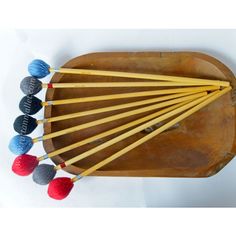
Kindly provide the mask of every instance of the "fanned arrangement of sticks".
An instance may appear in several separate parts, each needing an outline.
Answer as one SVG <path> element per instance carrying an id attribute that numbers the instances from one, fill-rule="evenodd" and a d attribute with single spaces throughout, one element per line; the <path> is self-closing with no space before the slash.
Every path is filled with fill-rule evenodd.
<path id="1" fill-rule="evenodd" d="M 172 76 L 149 74 L 95 70 L 62 68 L 56 69 L 52 68 L 43 61 L 37 59 L 30 63 L 28 69 L 31 75 L 23 79 L 21 83 L 21 89 L 26 96 L 22 98 L 19 105 L 20 109 L 24 114 L 16 118 L 14 125 L 14 129 L 19 134 L 15 136 L 10 140 L 9 148 L 14 154 L 18 155 L 14 161 L 12 167 L 13 172 L 21 176 L 26 176 L 32 173 L 34 182 L 43 185 L 49 184 L 48 189 L 48 195 L 52 198 L 59 200 L 66 198 L 73 187 L 75 182 L 97 170 L 158 135 L 217 99 L 231 90 L 229 82 L 224 81 Z M 77 131 L 104 124 L 140 114 L 145 114 L 145 112 L 152 112 L 148 114 L 124 124 L 105 131 L 72 144 L 53 151 L 42 156 L 36 156 L 27 154 L 28 152 L 35 143 L 61 136 Z M 71 178 L 64 177 L 54 178 L 58 171 L 132 136 L 158 123 L 163 124 L 152 132 L 145 135 L 141 138 L 108 157 L 104 157 L 103 160 L 87 169 L 78 175 Z M 112 94 L 88 97 L 81 97 L 69 99 L 48 101 L 42 101 L 35 96 L 41 89 L 96 88 L 103 88 L 107 87 L 112 88 L 141 87 L 152 87 L 153 90 L 128 93 Z M 104 101 L 109 100 L 116 100 L 126 98 L 142 98 L 143 96 L 145 99 L 132 102 L 99 108 L 36 120 L 32 116 L 45 106 L 58 106 L 67 104 Z M 54 132 L 43 135 L 39 137 L 32 138 L 28 136 L 38 125 L 51 122 L 56 122 L 69 119 L 114 111 L 121 111 L 117 114 L 108 116 Z M 38 80 L 53 72 L 61 73 L 87 75 L 96 76 L 104 76 L 122 78 L 129 78 L 131 82 L 61 83 L 53 83 L 45 84 Z M 120 133 L 115 137 L 110 139 L 56 166 L 38 163 L 47 159 L 71 150 L 116 133 Z M 139 79 L 146 80 L 146 82 L 135 82 L 131 79 Z M 121 109 L 129 109 L 124 112 Z M 153 98 L 146 99 L 148 96 Z"/>

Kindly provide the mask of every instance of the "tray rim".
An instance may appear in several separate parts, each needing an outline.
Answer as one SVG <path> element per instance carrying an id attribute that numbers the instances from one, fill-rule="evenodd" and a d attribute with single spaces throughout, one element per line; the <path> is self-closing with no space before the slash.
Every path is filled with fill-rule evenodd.
<path id="1" fill-rule="evenodd" d="M 142 51 L 136 52 L 128 51 L 120 51 L 118 52 L 96 52 L 84 54 L 71 59 L 65 63 L 62 67 L 66 67 L 71 68 L 70 64 L 74 61 L 82 58 L 104 54 L 121 54 L 125 53 L 130 54 L 139 54 L 148 55 L 155 54 L 158 56 L 158 53 L 161 58 L 163 54 L 167 55 L 168 54 L 180 54 L 193 55 L 194 57 L 202 59 L 209 62 L 217 67 L 223 73 L 226 78 L 226 80 L 230 82 L 233 88 L 231 93 L 232 105 L 236 105 L 236 82 L 235 77 L 233 73 L 226 65 L 216 58 L 208 54 L 196 51 Z M 131 177 L 163 177 L 160 175 L 156 176 L 155 170 L 144 169 L 146 170 L 127 170 L 123 171 L 119 170 L 112 170 L 100 171 L 98 170 L 91 174 L 91 176 L 108 176 Z M 210 169 L 203 173 L 199 173 L 198 176 L 191 176 L 194 177 L 208 177 L 213 175 L 217 173 L 229 162 L 233 159 L 236 154 L 236 136 L 234 142 L 232 146 L 231 151 L 227 153 L 226 157 L 224 158 L 224 162 L 212 165 L 216 168 L 215 172 Z M 71 174 L 77 174 L 85 169 L 72 165 L 62 169 Z M 43 141 L 43 145 L 46 153 L 55 150 L 53 142 L 50 138 L 49 140 Z M 50 159 L 57 165 L 64 160 L 58 155 Z M 54 82 L 59 80 L 63 75 L 58 74 L 54 74 L 49 82 Z M 50 97 L 53 97 L 54 91 L 49 91 L 48 89 L 45 96 L 46 100 L 50 100 Z M 46 107 L 43 115 L 48 115 L 51 111 L 51 107 Z M 44 124 L 44 131 L 50 130 L 50 124 Z M 186 177 L 184 176 L 178 176 L 177 178 Z M 236 124 L 235 126 L 235 137 L 236 135 Z"/>

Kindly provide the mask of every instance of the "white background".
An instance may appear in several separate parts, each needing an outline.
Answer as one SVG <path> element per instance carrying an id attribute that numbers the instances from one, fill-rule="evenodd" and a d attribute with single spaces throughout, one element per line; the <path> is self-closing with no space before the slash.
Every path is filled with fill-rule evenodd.
<path id="1" fill-rule="evenodd" d="M 73 57 L 91 52 L 104 51 L 147 51 L 158 50 L 167 51 L 186 50 L 206 52 L 218 58 L 236 73 L 236 30 L 34 30 L 20 30 L 10 31 L 0 31 L 0 62 L 1 66 L 0 93 L 0 104 L 1 108 L 0 125 L 1 136 L 0 149 L 1 156 L 0 163 L 0 206 L 5 207 L 131 207 L 163 207 L 216 206 L 236 206 L 236 160 L 231 161 L 220 173 L 213 177 L 202 179 L 142 178 L 128 178 L 88 177 L 76 183 L 69 197 L 62 201 L 56 201 L 49 198 L 46 193 L 47 187 L 36 185 L 30 177 L 18 177 L 11 172 L 11 165 L 15 156 L 9 152 L 7 147 L 10 139 L 15 134 L 12 125 L 15 118 L 19 115 L 18 104 L 23 95 L 19 88 L 20 81 L 27 74 L 27 65 L 33 58 L 41 58 L 47 61 L 51 66 L 60 66 Z M 29 153 L 39 155 L 44 153 L 41 144 L 37 144 Z M 39 127 L 31 136 L 35 137 L 43 133 Z M 70 176 L 63 172 L 60 172 L 60 176 Z M 42 91 L 39 96 L 42 100 L 44 96 Z M 37 117 L 42 119 L 42 111 Z M 43 81 L 48 81 L 49 77 Z"/>

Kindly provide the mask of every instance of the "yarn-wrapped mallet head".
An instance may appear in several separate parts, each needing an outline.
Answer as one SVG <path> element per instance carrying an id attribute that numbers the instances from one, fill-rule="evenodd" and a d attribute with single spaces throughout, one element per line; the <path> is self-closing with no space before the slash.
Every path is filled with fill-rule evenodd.
<path id="1" fill-rule="evenodd" d="M 13 163 L 12 167 L 12 171 L 16 174 L 22 176 L 26 176 L 30 175 L 33 171 L 38 165 L 39 161 L 36 156 L 34 156 L 26 154 L 22 154 L 22 155 L 17 156 Z"/>
<path id="2" fill-rule="evenodd" d="M 47 75 L 51 73 L 50 72 L 49 70 L 50 66 L 42 60 L 38 59 L 36 59 L 32 61 L 28 66 L 28 70 L 29 72 L 32 76 L 40 79 L 47 76 Z"/>
<path id="3" fill-rule="evenodd" d="M 26 135 L 32 133 L 38 125 L 36 119 L 28 115 L 19 115 L 15 120 L 13 126 L 15 131 L 20 134 L 22 135 Z"/>
<path id="4" fill-rule="evenodd" d="M 52 198 L 57 200 L 61 200 L 67 197 L 71 191 L 74 185 L 73 180 L 67 177 L 59 177 L 54 179 L 49 183 L 48 190 L 48 195 Z"/>
<path id="5" fill-rule="evenodd" d="M 36 167 L 33 172 L 33 181 L 37 183 L 38 184 L 42 185 L 46 185 L 51 181 L 53 180 L 56 174 L 55 166 L 53 165 L 45 164 L 41 164 Z"/>
<path id="6" fill-rule="evenodd" d="M 17 155 L 25 154 L 26 153 L 31 149 L 33 145 L 33 141 L 31 137 L 22 135 L 16 135 L 11 139 L 9 144 L 9 148 L 11 152 Z"/>
<path id="7" fill-rule="evenodd" d="M 31 95 L 27 95 L 29 96 L 24 96 L 21 100 L 19 104 L 19 109 L 25 114 L 29 115 L 33 115 L 35 114 L 42 109 L 42 101 L 36 97 Z"/>
<path id="8" fill-rule="evenodd" d="M 41 91 L 42 89 L 42 82 L 36 78 L 31 76 L 27 76 L 29 77 L 26 77 L 21 81 L 20 86 L 21 89 L 24 94 L 29 95 L 34 95 Z"/>

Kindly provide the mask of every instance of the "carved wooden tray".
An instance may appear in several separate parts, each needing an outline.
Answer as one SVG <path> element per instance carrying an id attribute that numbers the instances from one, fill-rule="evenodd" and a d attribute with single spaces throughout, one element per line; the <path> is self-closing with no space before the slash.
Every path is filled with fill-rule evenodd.
<path id="1" fill-rule="evenodd" d="M 234 156 L 236 152 L 235 131 L 235 100 L 234 90 L 183 121 L 175 128 L 161 134 L 93 173 L 94 175 L 107 176 L 145 176 L 168 177 L 206 177 L 215 174 L 227 164 Z M 193 52 L 112 52 L 110 53 L 94 53 L 77 57 L 66 63 L 63 67 L 108 70 L 172 75 L 211 79 L 229 80 L 235 89 L 235 78 L 230 69 L 214 58 L 205 54 Z M 72 133 L 50 140 L 44 141 L 44 147 L 47 153 L 101 132 L 123 124 L 141 116 L 139 115 Z M 142 88 L 94 88 L 84 89 L 47 89 L 46 100 L 51 100 L 110 94 L 114 93 L 144 91 Z M 141 132 L 136 135 L 80 161 L 72 166 L 66 167 L 65 170 L 73 174 L 78 174 L 88 168 L 145 135 L 145 132 Z M 115 100 L 46 107 L 45 112 L 45 118 L 86 110 L 144 99 L 131 98 L 129 99 Z M 45 134 L 104 117 L 126 111 L 125 109 L 117 111 L 46 124 L 44 128 Z M 129 81 L 131 79 L 94 76 L 60 74 L 54 74 L 51 82 L 62 82 Z M 78 148 L 55 157 L 51 160 L 57 164 L 73 157 L 106 141 L 108 139 L 103 139 Z M 154 88 L 146 88 L 146 90 L 154 90 Z M 109 137 L 115 137 L 117 134 Z"/>

